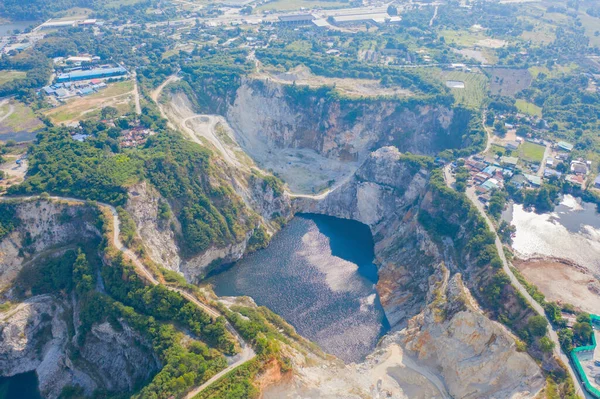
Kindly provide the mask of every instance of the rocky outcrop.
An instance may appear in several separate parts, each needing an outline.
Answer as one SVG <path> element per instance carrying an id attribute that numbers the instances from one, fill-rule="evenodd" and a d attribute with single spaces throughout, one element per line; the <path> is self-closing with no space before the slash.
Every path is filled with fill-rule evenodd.
<path id="1" fill-rule="evenodd" d="M 17 218 L 20 222 L 17 228 L 0 241 L 0 292 L 7 290 L 15 279 L 25 263 L 30 262 L 34 257 L 38 257 L 51 249 L 55 250 L 67 245 L 72 245 L 90 240 L 99 237 L 99 232 L 95 226 L 96 218 L 95 209 L 83 206 L 72 206 L 55 202 L 43 200 L 39 201 L 21 202 L 15 206 Z"/>
<path id="2" fill-rule="evenodd" d="M 408 328 L 401 333 L 406 350 L 417 358 L 420 364 L 438 371 L 449 391 L 453 397 L 519 398 L 534 397 L 545 384 L 545 378 L 537 364 L 527 353 L 517 351 L 514 336 L 502 325 L 493 321 L 469 304 L 473 299 L 463 285 L 460 274 L 455 274 L 448 284 L 444 298 L 438 298 L 437 307 L 435 303 L 410 321 Z M 465 305 L 457 311 L 452 311 L 458 304 Z"/>
<path id="3" fill-rule="evenodd" d="M 73 320 L 78 320 L 77 308 L 73 304 L 50 295 L 44 295 L 31 298 L 0 314 L 0 375 L 7 376 L 35 370 L 39 380 L 39 387 L 43 396 L 50 399 L 57 398 L 66 385 L 81 386 L 87 395 L 98 389 L 114 392 L 131 391 L 140 383 L 146 380 L 158 370 L 159 365 L 149 343 L 121 320 L 118 332 L 107 322 L 93 325 L 83 344 L 79 345 L 77 338 L 69 333 L 77 327 L 68 324 Z M 74 350 L 78 352 L 77 356 L 72 355 Z"/>
<path id="4" fill-rule="evenodd" d="M 285 349 L 295 365 L 296 372 L 293 378 L 280 381 L 265 389 L 262 396 L 267 399 L 296 398 L 362 398 L 366 397 L 405 398 L 534 398 L 544 386 L 545 379 L 536 363 L 525 353 L 518 352 L 514 343 L 514 337 L 501 325 L 490 320 L 469 303 L 472 299 L 458 274 L 451 278 L 443 265 L 436 269 L 431 284 L 437 287 L 434 294 L 445 301 L 435 301 L 422 312 L 410 320 L 408 328 L 385 336 L 376 350 L 361 363 L 345 365 L 308 355 L 301 355 L 289 347 Z"/>
<path id="5" fill-rule="evenodd" d="M 379 280 L 377 288 L 387 317 L 392 326 L 400 325 L 423 309 L 428 289 L 428 278 L 432 271 L 431 265 L 443 257 L 417 220 L 419 201 L 426 195 L 429 171 L 410 161 L 394 147 L 384 147 L 371 154 L 351 179 L 323 199 L 301 198 L 293 200 L 296 211 L 322 214 L 359 221 L 369 226 L 374 237 L 376 261 L 379 267 Z"/>
<path id="6" fill-rule="evenodd" d="M 138 233 L 144 243 L 149 256 L 155 262 L 170 270 L 178 271 L 182 261 L 179 255 L 179 250 L 175 242 L 175 234 L 173 227 L 177 228 L 177 221 L 171 214 L 168 219 L 163 220 L 158 216 L 159 208 L 160 194 L 151 185 L 146 182 L 142 182 L 133 186 L 129 190 L 129 197 L 126 208 L 136 223 Z"/>
<path id="7" fill-rule="evenodd" d="M 178 221 L 172 214 L 165 221 L 158 216 L 159 202 L 167 203 L 153 187 L 146 181 L 133 186 L 129 190 L 129 197 L 126 207 L 136 224 L 138 232 L 151 259 L 166 268 L 181 273 L 190 281 L 196 281 L 198 277 L 206 274 L 207 268 L 216 263 L 229 263 L 239 260 L 246 252 L 253 231 L 249 231 L 240 242 L 232 242 L 220 247 L 212 246 L 199 254 L 188 258 L 183 258 L 177 243 L 177 237 L 181 232 Z M 223 169 L 224 179 L 229 177 L 231 185 L 243 201 L 249 213 L 256 215 L 261 225 L 266 226 L 268 231 L 275 233 L 280 227 L 278 220 L 287 220 L 292 217 L 291 199 L 281 193 L 276 194 L 273 188 L 266 183 L 260 175 L 254 175 L 246 176 L 240 172 L 231 171 L 231 175 L 225 176 L 227 165 L 221 165 Z M 237 178 L 231 178 L 237 174 Z"/>

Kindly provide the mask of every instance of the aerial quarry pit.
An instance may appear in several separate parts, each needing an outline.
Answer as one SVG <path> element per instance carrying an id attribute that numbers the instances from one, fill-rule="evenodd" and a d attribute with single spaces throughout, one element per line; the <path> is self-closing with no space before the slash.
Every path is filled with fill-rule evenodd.
<path id="1" fill-rule="evenodd" d="M 60 0 L 0 0 L 0 399 L 600 399 L 600 77 L 600 6 L 596 0 L 405 1 L 345 0 Z"/>

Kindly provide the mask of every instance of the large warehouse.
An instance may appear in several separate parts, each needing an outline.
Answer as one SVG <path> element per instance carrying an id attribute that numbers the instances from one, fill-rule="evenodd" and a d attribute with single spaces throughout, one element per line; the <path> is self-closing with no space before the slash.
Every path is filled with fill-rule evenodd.
<path id="1" fill-rule="evenodd" d="M 57 77 L 56 82 L 58 83 L 92 79 L 112 77 L 126 75 L 128 71 L 122 67 L 117 67 L 115 68 L 108 68 L 96 69 L 77 71 L 61 74 Z"/>

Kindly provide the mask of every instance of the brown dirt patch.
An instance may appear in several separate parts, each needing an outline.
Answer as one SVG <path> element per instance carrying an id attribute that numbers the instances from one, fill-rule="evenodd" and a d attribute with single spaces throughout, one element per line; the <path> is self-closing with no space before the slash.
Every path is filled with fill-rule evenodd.
<path id="1" fill-rule="evenodd" d="M 523 275 L 527 281 L 537 286 L 541 292 L 545 295 L 548 301 L 556 301 L 562 303 L 569 303 L 584 311 L 597 314 L 600 312 L 600 282 L 588 271 L 584 268 L 568 261 L 557 259 L 541 259 L 522 260 L 516 260 L 512 263 Z"/>

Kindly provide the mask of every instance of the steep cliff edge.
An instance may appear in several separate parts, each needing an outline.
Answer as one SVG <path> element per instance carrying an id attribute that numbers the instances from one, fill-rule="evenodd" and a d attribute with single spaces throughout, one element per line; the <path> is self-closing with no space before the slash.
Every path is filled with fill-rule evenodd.
<path id="1" fill-rule="evenodd" d="M 66 387 L 74 387 L 89 396 L 96 390 L 115 392 L 131 391 L 156 373 L 160 365 L 150 342 L 123 320 L 115 319 L 110 323 L 85 316 L 87 323 L 91 323 L 87 334 L 81 337 L 78 331 L 83 322 L 79 300 L 68 292 L 72 272 L 64 266 L 75 259 L 74 250 L 78 247 L 96 248 L 99 242 L 98 211 L 93 207 L 41 200 L 9 203 L 2 203 L 2 216 L 9 214 L 12 218 L 12 230 L 0 240 L 3 256 L 0 262 L 0 270 L 4 289 L 0 302 L 3 306 L 0 312 L 0 375 L 9 376 L 30 371 L 36 371 L 42 396 L 56 399 Z"/>
<path id="2" fill-rule="evenodd" d="M 121 320 L 117 322 L 118 330 L 107 322 L 95 323 L 82 344 L 78 344 L 76 336 L 72 336 L 72 331 L 76 326 L 69 324 L 80 316 L 76 305 L 52 295 L 39 295 L 30 298 L 5 312 L 0 312 L 0 375 L 7 376 L 34 370 L 38 376 L 40 391 L 44 397 L 52 399 L 58 397 L 66 386 L 80 386 L 86 395 L 90 395 L 97 389 L 115 392 L 126 392 L 132 390 L 148 379 L 158 370 L 160 365 L 153 352 L 150 343 Z"/>
<path id="3" fill-rule="evenodd" d="M 299 198 L 294 200 L 295 209 L 300 212 L 317 213 L 338 217 L 357 220 L 369 226 L 374 237 L 376 262 L 379 267 L 379 281 L 377 287 L 385 311 L 392 327 L 401 324 L 422 310 L 429 290 L 428 278 L 433 272 L 432 265 L 444 258 L 425 230 L 418 222 L 417 217 L 420 203 L 428 191 L 429 171 L 418 163 L 426 161 L 416 156 L 406 156 L 393 147 L 385 147 L 371 154 L 362 166 L 350 180 L 321 200 L 306 198 Z"/>
<path id="4" fill-rule="evenodd" d="M 305 193 L 318 192 L 352 175 L 372 150 L 392 144 L 401 150 L 419 154 L 433 155 L 445 150 L 465 153 L 484 142 L 485 133 L 474 122 L 476 118 L 472 111 L 432 99 L 407 97 L 393 98 L 365 97 L 344 97 L 333 87 L 324 86 L 316 88 L 278 82 L 262 77 L 239 77 L 226 93 L 215 91 L 214 82 L 209 78 L 196 80 L 193 74 L 185 78 L 199 98 L 208 99 L 211 104 L 220 104 L 218 108 L 207 107 L 206 112 L 217 112 L 223 115 L 234 131 L 236 140 L 248 155 L 263 169 L 272 170 L 281 176 L 294 192 Z"/>
<path id="5" fill-rule="evenodd" d="M 408 398 L 444 398 L 448 397 L 507 398 L 534 398 L 545 385 L 545 379 L 535 361 L 525 353 L 517 351 L 513 337 L 502 325 L 489 319 L 469 303 L 470 294 L 458 274 L 450 278 L 444 266 L 439 266 L 432 282 L 437 283 L 437 294 L 448 302 L 428 305 L 423 311 L 409 321 L 407 329 L 389 334 L 383 338 L 377 349 L 363 363 L 344 365 L 320 360 L 295 353 L 290 357 L 296 366 L 296 373 L 291 379 L 282 381 L 266 388 L 263 393 L 265 399 L 296 398 L 360 398 L 367 397 Z"/>
<path id="6" fill-rule="evenodd" d="M 95 225 L 97 214 L 89 208 L 81 207 L 74 207 L 49 201 L 31 201 L 16 205 L 8 203 L 2 203 L 3 211 L 10 212 L 15 223 L 13 229 L 0 239 L 0 295 L 8 293 L 12 284 L 24 265 L 47 253 L 90 240 L 97 237 L 99 233 Z"/>

